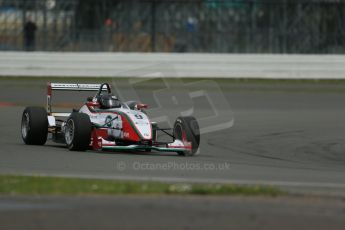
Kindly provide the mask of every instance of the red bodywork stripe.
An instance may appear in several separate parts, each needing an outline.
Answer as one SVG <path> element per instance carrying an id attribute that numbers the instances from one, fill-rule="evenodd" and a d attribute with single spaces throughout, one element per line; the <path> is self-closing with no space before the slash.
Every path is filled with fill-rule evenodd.
<path id="1" fill-rule="evenodd" d="M 52 90 L 51 83 L 48 83 L 47 86 L 47 95 L 50 96 L 52 95 Z"/>
<path id="2" fill-rule="evenodd" d="M 122 115 L 120 115 L 123 122 L 122 123 L 122 127 L 124 131 L 124 139 L 127 140 L 135 141 L 139 141 L 141 140 L 139 136 L 132 126 L 128 120 L 126 116 Z"/>
<path id="3" fill-rule="evenodd" d="M 0 102 L 0 107 L 11 107 L 16 106 L 16 104 L 7 102 Z"/>
<path id="4" fill-rule="evenodd" d="M 108 136 L 107 131 L 107 129 L 93 129 L 92 134 L 92 139 L 91 144 L 93 149 L 96 150 L 101 149 L 102 147 L 102 138 L 104 139 Z"/>

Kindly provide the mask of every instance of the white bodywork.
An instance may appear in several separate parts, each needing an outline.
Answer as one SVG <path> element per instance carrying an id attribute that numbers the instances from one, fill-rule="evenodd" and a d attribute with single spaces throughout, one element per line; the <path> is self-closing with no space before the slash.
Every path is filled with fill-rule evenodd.
<path id="1" fill-rule="evenodd" d="M 48 116 L 48 123 L 49 127 L 55 127 L 56 125 L 56 120 L 54 116 Z"/>
<path id="2" fill-rule="evenodd" d="M 152 129 L 150 121 L 145 113 L 140 112 L 142 111 L 131 110 L 127 108 L 121 107 L 122 108 L 111 109 L 105 110 L 101 112 L 92 113 L 85 104 L 78 112 L 84 113 L 89 115 L 91 122 L 99 126 L 103 126 L 108 129 L 108 135 L 112 136 L 116 138 L 124 138 L 127 134 L 123 129 L 122 131 L 123 126 L 123 122 L 120 114 L 124 114 L 130 120 L 129 122 L 133 124 L 134 128 L 140 133 L 143 138 L 148 140 L 152 139 Z"/>

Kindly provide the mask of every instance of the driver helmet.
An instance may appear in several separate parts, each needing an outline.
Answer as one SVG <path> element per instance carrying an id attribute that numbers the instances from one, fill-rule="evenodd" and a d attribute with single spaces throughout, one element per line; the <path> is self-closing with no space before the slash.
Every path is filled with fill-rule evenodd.
<path id="1" fill-rule="evenodd" d="M 118 108 L 121 107 L 121 104 L 117 97 L 111 94 L 103 94 L 105 95 L 101 95 L 99 101 L 101 110 L 102 109 Z"/>

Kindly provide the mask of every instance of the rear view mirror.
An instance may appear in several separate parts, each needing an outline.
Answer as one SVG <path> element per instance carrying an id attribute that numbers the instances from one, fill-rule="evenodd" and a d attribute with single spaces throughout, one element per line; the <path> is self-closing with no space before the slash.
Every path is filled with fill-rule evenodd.
<path id="1" fill-rule="evenodd" d="M 143 109 L 147 109 L 148 107 L 148 105 L 146 104 L 138 103 L 137 105 L 136 103 L 136 108 L 139 110 Z"/>

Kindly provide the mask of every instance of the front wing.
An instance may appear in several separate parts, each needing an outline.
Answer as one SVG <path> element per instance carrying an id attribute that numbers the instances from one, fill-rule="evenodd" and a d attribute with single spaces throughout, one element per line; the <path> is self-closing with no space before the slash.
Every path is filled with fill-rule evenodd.
<path id="1" fill-rule="evenodd" d="M 191 143 L 187 142 L 183 142 L 179 140 L 175 140 L 175 141 L 171 143 L 167 143 L 165 146 L 151 145 L 153 146 L 145 145 L 136 145 L 134 144 L 125 146 L 121 145 L 117 145 L 113 142 L 109 142 L 105 140 L 102 138 L 101 142 L 103 143 L 99 147 L 100 150 L 104 150 L 125 151 L 137 151 L 135 150 L 142 151 L 153 150 L 161 152 L 181 152 L 181 153 L 192 150 L 191 149 Z"/>

